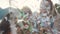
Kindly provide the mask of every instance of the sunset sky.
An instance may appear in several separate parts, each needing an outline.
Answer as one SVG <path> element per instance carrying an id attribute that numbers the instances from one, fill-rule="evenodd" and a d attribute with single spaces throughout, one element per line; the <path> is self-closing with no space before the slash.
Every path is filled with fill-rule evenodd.
<path id="1" fill-rule="evenodd" d="M 35 11 L 39 11 L 40 4 L 41 0 L 12 0 L 11 2 L 11 6 L 15 8 L 18 7 L 16 8 L 22 9 L 24 7 L 22 6 L 27 6 L 34 12 Z M 9 7 L 9 0 L 0 0 L 0 7 L 4 9 L 5 8 Z M 58 3 L 60 1 L 56 0 L 52 0 L 53 4 Z"/>

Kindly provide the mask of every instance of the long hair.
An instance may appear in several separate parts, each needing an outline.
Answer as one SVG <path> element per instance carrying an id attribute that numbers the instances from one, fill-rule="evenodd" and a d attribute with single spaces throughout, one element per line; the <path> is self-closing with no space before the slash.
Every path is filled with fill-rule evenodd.
<path id="1" fill-rule="evenodd" d="M 10 14 L 7 14 L 3 19 L 0 26 L 0 30 L 5 32 L 2 33 L 5 34 L 11 34 L 9 33 L 10 31 L 10 24 L 8 20 L 10 16 Z M 5 17 L 6 17 L 6 18 L 5 19 Z"/>
<path id="2" fill-rule="evenodd" d="M 49 2 L 50 6 L 50 13 L 48 14 L 52 14 L 53 9 L 53 7 L 54 9 L 53 4 L 51 0 L 46 0 Z"/>
<path id="3" fill-rule="evenodd" d="M 51 8 L 49 9 L 52 10 L 53 6 L 53 4 L 51 0 L 47 0 L 49 3 Z"/>

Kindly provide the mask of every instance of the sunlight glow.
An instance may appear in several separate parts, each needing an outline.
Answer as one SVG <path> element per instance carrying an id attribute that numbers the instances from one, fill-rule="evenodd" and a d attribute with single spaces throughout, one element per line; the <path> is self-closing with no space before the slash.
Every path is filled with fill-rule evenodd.
<path id="1" fill-rule="evenodd" d="M 15 7 L 16 9 L 16 7 L 20 9 L 21 9 L 25 6 L 27 6 L 34 12 L 35 11 L 39 12 L 40 4 L 41 0 L 13 0 L 11 1 L 12 7 Z M 1 8 L 5 8 L 9 7 L 9 0 L 0 0 L 0 6 Z M 58 1 L 56 0 L 52 0 L 53 4 L 58 3 Z"/>

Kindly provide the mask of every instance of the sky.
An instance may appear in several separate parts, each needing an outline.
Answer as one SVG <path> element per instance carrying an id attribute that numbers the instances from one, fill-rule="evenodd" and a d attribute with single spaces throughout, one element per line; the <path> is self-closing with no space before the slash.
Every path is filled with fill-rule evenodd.
<path id="1" fill-rule="evenodd" d="M 17 8 L 16 7 L 20 9 L 21 9 L 25 6 L 27 6 L 33 11 L 31 12 L 38 11 L 39 13 L 40 4 L 41 0 L 12 0 L 11 3 L 11 7 Z M 0 0 L 0 7 L 4 9 L 5 8 L 9 7 L 10 5 L 9 4 L 9 0 Z M 52 0 L 53 4 L 58 3 L 60 1 L 56 0 Z"/>

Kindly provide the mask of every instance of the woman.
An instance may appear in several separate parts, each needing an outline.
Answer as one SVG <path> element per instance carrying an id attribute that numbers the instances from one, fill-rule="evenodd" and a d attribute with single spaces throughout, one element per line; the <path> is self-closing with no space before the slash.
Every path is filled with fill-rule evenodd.
<path id="1" fill-rule="evenodd" d="M 10 29 L 10 22 L 8 20 L 10 16 L 10 14 L 7 14 L 2 21 L 0 26 L 0 30 L 4 32 L 1 34 L 10 34 L 11 30 Z"/>
<path id="2" fill-rule="evenodd" d="M 51 11 L 52 11 L 53 5 L 51 0 L 42 0 L 41 5 L 40 5 L 41 14 L 40 15 L 41 15 L 41 19 L 40 20 L 41 20 L 41 25 L 44 26 L 45 29 L 46 27 L 50 29 L 50 27 L 47 27 L 47 25 L 46 25 L 47 23 L 48 22 L 48 24 L 50 25 L 50 17 L 49 17 L 51 15 Z M 46 21 L 48 21 L 46 22 Z M 47 17 L 48 17 L 48 18 Z"/>
<path id="3" fill-rule="evenodd" d="M 42 0 L 40 6 L 40 10 L 43 11 L 45 9 L 46 10 L 48 14 L 52 11 L 53 7 L 53 4 L 51 0 Z"/>

